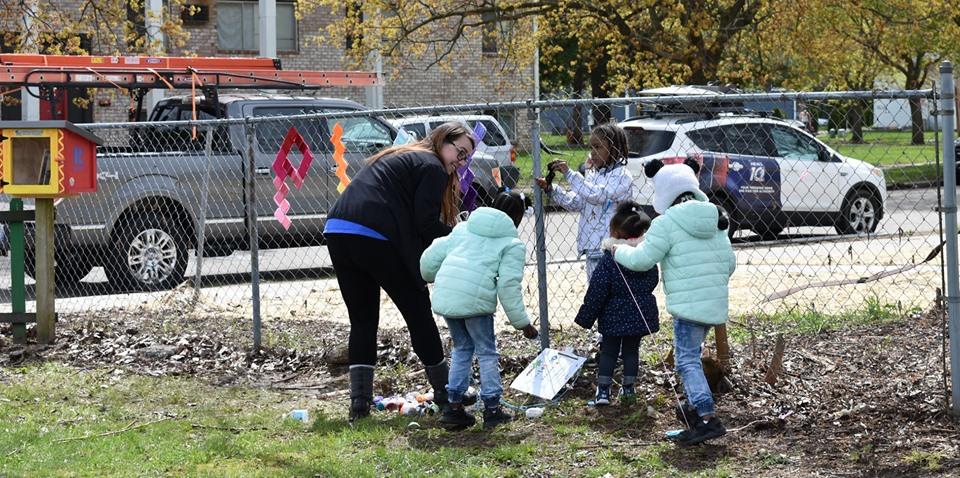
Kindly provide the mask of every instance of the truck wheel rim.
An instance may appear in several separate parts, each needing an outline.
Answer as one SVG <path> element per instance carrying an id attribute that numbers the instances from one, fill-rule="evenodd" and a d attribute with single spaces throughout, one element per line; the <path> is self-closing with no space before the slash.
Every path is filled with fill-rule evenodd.
<path id="1" fill-rule="evenodd" d="M 164 281 L 172 275 L 177 262 L 177 248 L 173 237 L 165 231 L 158 229 L 147 229 L 142 231 L 131 241 L 127 255 L 127 263 L 130 271 L 140 282 L 150 285 L 154 285 Z"/>
<path id="2" fill-rule="evenodd" d="M 872 201 L 866 197 L 857 197 L 852 202 L 849 209 L 848 218 L 851 230 L 858 234 L 870 232 L 876 219 L 876 212 Z"/>

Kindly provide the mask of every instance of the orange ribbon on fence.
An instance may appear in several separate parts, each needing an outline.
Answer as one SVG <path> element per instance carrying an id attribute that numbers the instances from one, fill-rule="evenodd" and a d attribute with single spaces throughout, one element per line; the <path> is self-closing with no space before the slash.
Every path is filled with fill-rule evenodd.
<path id="1" fill-rule="evenodd" d="M 341 180 L 337 187 L 338 192 L 342 193 L 349 184 L 351 180 L 347 174 L 347 164 L 344 157 L 346 149 L 342 141 L 343 131 L 342 125 L 338 121 L 333 128 L 333 133 L 331 137 L 331 141 L 334 147 L 334 152 L 333 159 L 336 165 L 335 174 Z"/>

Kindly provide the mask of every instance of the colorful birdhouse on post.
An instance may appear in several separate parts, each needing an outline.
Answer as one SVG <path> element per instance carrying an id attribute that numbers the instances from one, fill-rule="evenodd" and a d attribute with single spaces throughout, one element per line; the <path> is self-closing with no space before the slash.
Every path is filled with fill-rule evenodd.
<path id="1" fill-rule="evenodd" d="M 66 121 L 0 121 L 0 133 L 2 140 L 0 151 L 0 168 L 2 180 L 0 190 L 11 197 L 56 198 L 96 191 L 97 168 L 96 163 L 96 146 L 102 142 L 97 136 Z"/>

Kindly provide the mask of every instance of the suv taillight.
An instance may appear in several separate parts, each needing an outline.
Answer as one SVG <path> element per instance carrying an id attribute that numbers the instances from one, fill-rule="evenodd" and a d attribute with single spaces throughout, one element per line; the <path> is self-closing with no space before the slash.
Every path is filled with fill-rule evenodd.
<path id="1" fill-rule="evenodd" d="M 511 163 L 516 163 L 517 157 L 517 153 L 515 147 L 511 147 L 510 152 L 510 159 Z"/>

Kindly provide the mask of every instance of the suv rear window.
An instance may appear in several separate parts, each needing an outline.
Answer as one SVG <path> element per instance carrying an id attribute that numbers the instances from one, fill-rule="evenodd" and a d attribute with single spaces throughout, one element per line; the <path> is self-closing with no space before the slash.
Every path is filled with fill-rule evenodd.
<path id="1" fill-rule="evenodd" d="M 712 127 L 688 132 L 688 136 L 701 150 L 729 154 L 759 156 L 776 156 L 776 148 L 765 125 L 760 123 L 737 123 Z"/>
<path id="2" fill-rule="evenodd" d="M 674 132 L 658 130 L 648 130 L 640 128 L 626 128 L 625 130 L 627 135 L 629 152 L 632 157 L 643 157 L 659 153 L 665 151 L 670 148 L 673 143 L 675 136 Z"/>
<path id="3" fill-rule="evenodd" d="M 483 142 L 489 146 L 504 146 L 507 144 L 507 140 L 502 136 L 499 126 L 489 120 L 480 120 L 486 129 L 486 133 L 484 137 Z M 471 127 L 475 127 L 475 122 L 471 122 Z"/>
<path id="4" fill-rule="evenodd" d="M 417 140 L 421 140 L 426 136 L 426 132 L 425 127 L 422 123 L 412 123 L 410 124 L 402 125 L 400 128 L 406 131 L 414 136 Z"/>
<path id="5" fill-rule="evenodd" d="M 496 124 L 489 120 L 484 119 L 479 121 L 484 125 L 486 132 L 482 142 L 488 146 L 504 146 L 507 144 L 507 140 L 501 133 L 500 129 Z M 430 128 L 431 130 L 445 123 L 443 122 L 430 122 Z M 468 126 L 472 129 L 476 127 L 477 120 L 467 120 Z"/>

